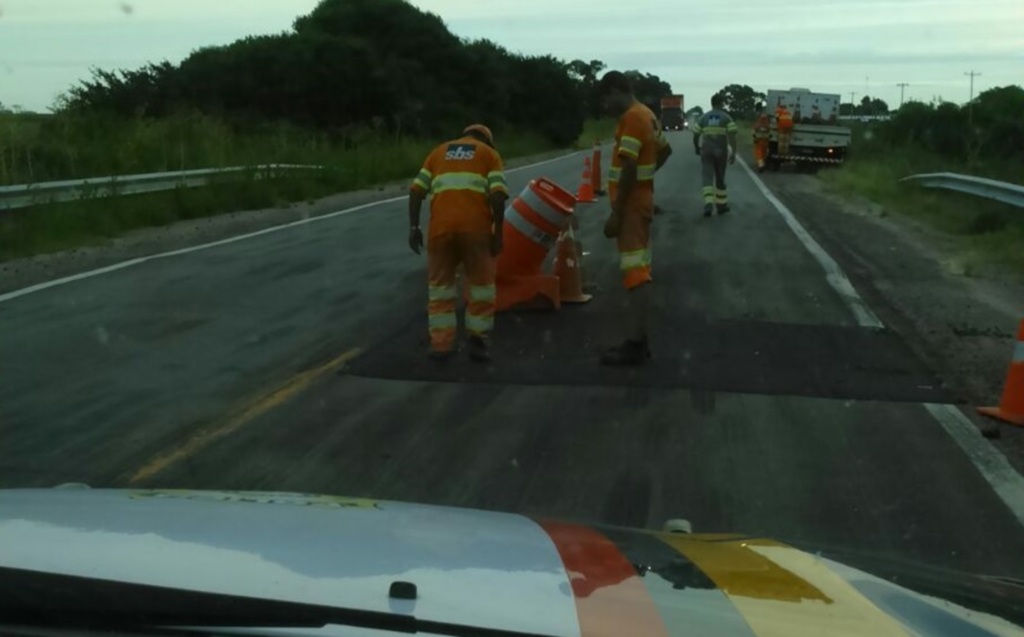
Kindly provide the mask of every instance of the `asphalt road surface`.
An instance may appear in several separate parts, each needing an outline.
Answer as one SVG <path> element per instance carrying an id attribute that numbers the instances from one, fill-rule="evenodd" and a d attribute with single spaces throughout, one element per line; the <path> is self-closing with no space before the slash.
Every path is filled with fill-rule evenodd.
<path id="1" fill-rule="evenodd" d="M 442 366 L 426 360 L 425 261 L 406 247 L 405 200 L 391 201 L 240 240 L 86 277 L 0 302 L 0 487 L 20 487 L 82 482 L 98 487 L 148 487 L 301 491 L 467 506 L 654 528 L 668 518 L 687 518 L 698 531 L 742 532 L 972 572 L 1024 577 L 1024 532 L 1013 484 L 995 482 L 986 459 L 968 454 L 926 406 L 949 401 L 942 388 L 896 333 L 871 324 L 822 254 L 813 254 L 747 171 L 735 165 L 728 175 L 733 212 L 707 220 L 700 216 L 699 165 L 686 134 L 671 136 L 677 153 L 658 175 L 654 251 L 655 292 L 654 359 L 645 369 L 603 369 L 596 362 L 601 349 L 619 340 L 624 299 L 613 244 L 600 235 L 608 201 L 579 209 L 586 279 L 596 289 L 593 302 L 552 312 L 499 315 L 493 364 L 480 366 L 462 355 Z M 509 173 L 510 187 L 518 193 L 532 177 L 545 176 L 575 190 L 581 169 L 581 154 Z"/>

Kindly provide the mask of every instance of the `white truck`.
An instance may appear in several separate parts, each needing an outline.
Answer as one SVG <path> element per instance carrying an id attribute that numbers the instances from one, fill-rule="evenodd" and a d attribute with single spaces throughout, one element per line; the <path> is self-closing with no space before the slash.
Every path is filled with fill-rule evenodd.
<path id="1" fill-rule="evenodd" d="M 767 92 L 766 111 L 771 118 L 771 133 L 767 166 L 776 171 L 782 163 L 793 162 L 813 169 L 825 165 L 839 165 L 846 159 L 851 139 L 851 130 L 839 123 L 840 94 L 817 93 L 805 88 L 792 88 L 787 90 L 771 89 Z M 781 105 L 785 106 L 794 121 L 788 152 L 784 154 L 779 152 L 776 110 Z"/>

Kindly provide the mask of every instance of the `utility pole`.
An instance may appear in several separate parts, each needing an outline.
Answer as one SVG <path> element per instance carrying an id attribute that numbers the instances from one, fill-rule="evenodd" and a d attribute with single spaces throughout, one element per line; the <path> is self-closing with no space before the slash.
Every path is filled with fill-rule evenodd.
<path id="1" fill-rule="evenodd" d="M 897 83 L 897 86 L 900 87 L 901 91 L 900 98 L 900 106 L 901 108 L 904 102 L 904 91 L 907 86 L 909 86 L 909 84 L 904 82 L 905 83 Z"/>
<path id="2" fill-rule="evenodd" d="M 850 114 L 852 117 L 855 113 L 855 102 L 854 104 L 855 92 L 851 90 L 850 95 L 851 110 Z"/>
<path id="3" fill-rule="evenodd" d="M 869 90 L 869 76 L 865 76 L 865 91 L 864 96 L 870 99 Z M 865 106 L 865 111 L 867 115 L 872 115 L 872 105 L 870 101 Z"/>
<path id="4" fill-rule="evenodd" d="M 972 70 L 963 74 L 970 77 L 970 87 L 969 110 L 969 120 L 972 131 L 973 129 L 973 107 L 974 85 L 974 78 L 981 75 L 981 73 Z"/>

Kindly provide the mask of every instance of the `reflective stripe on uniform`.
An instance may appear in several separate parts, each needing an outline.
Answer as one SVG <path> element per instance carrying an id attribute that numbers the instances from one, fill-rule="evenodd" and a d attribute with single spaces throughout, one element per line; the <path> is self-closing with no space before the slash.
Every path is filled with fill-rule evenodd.
<path id="1" fill-rule="evenodd" d="M 538 228 L 525 219 L 514 207 L 509 207 L 505 212 L 505 222 L 532 241 L 547 249 L 553 246 L 557 237 L 549 234 Z"/>
<path id="2" fill-rule="evenodd" d="M 441 301 L 452 300 L 457 298 L 456 290 L 454 286 L 428 286 L 428 301 Z"/>
<path id="3" fill-rule="evenodd" d="M 657 168 L 656 164 L 651 164 L 649 165 L 642 165 L 637 167 L 637 181 L 653 181 Z M 610 182 L 619 182 L 621 179 L 621 167 L 612 167 L 609 171 L 608 177 Z"/>
<path id="4" fill-rule="evenodd" d="M 435 195 L 445 191 L 458 190 L 466 190 L 483 194 L 487 194 L 488 181 L 486 177 L 477 173 L 455 172 L 438 175 L 433 181 L 433 192 Z"/>
<path id="5" fill-rule="evenodd" d="M 632 137 L 624 136 L 620 139 L 619 146 L 619 153 L 624 153 L 634 157 L 638 157 L 642 148 L 642 141 Z"/>
<path id="6" fill-rule="evenodd" d="M 725 135 L 728 131 L 727 127 L 723 126 L 709 126 L 699 131 L 706 135 Z"/>
<path id="7" fill-rule="evenodd" d="M 738 129 L 737 123 L 731 121 L 727 124 L 726 129 L 727 127 L 727 132 L 736 132 Z"/>
<path id="8" fill-rule="evenodd" d="M 492 331 L 494 324 L 494 316 L 479 316 L 467 313 L 466 318 L 466 330 L 475 333 L 482 333 Z"/>
<path id="9" fill-rule="evenodd" d="M 428 170 L 424 168 L 418 174 L 414 180 L 413 184 L 429 192 L 431 188 L 432 180 L 432 173 Z"/>
<path id="10" fill-rule="evenodd" d="M 429 314 L 428 321 L 429 330 L 436 330 L 455 329 L 457 326 L 457 320 L 455 312 L 447 312 L 445 313 L 435 313 Z"/>
<path id="11" fill-rule="evenodd" d="M 710 186 L 703 186 L 702 189 L 702 196 L 705 203 L 713 203 L 715 196 L 715 191 L 714 187 Z"/>
<path id="12" fill-rule="evenodd" d="M 469 286 L 469 297 L 471 302 L 492 302 L 496 300 L 496 285 L 487 285 L 485 286 Z"/>
<path id="13" fill-rule="evenodd" d="M 639 268 L 649 267 L 651 263 L 651 252 L 649 248 L 642 249 L 620 253 L 620 269 L 624 271 Z"/>
<path id="14" fill-rule="evenodd" d="M 493 171 L 488 174 L 487 180 L 489 192 L 499 191 L 509 193 L 504 173 L 501 171 Z"/>
<path id="15" fill-rule="evenodd" d="M 526 206 L 537 214 L 546 221 L 558 228 L 564 228 L 568 216 L 554 209 L 536 194 L 532 188 L 527 188 L 519 197 Z"/>

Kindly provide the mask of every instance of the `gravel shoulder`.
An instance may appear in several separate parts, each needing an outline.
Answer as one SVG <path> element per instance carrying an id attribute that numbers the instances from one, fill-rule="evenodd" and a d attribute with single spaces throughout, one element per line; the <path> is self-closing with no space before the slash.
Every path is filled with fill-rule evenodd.
<path id="1" fill-rule="evenodd" d="M 1014 347 L 1017 328 L 1024 315 L 1024 284 L 990 271 L 983 276 L 964 276 L 955 239 L 915 220 L 893 213 L 866 199 L 844 197 L 830 191 L 816 176 L 785 172 L 762 174 L 763 179 L 842 267 L 888 328 L 898 333 L 940 378 L 949 392 L 985 432 L 997 432 L 1000 438 L 994 441 L 1020 473 L 1024 473 L 1024 429 L 983 419 L 973 413 L 972 406 L 996 404 L 1002 392 L 1007 368 Z"/>
<path id="2" fill-rule="evenodd" d="M 175 223 L 170 225 L 140 229 L 98 244 L 57 252 L 0 262 L 0 293 L 9 292 L 48 281 L 116 264 L 124 261 L 212 242 L 387 199 L 405 196 L 411 179 L 391 182 L 367 189 L 340 193 L 306 203 L 296 203 L 285 207 L 237 212 Z M 506 167 L 512 169 L 564 155 L 573 151 L 558 150 L 542 154 L 507 160 Z"/>

